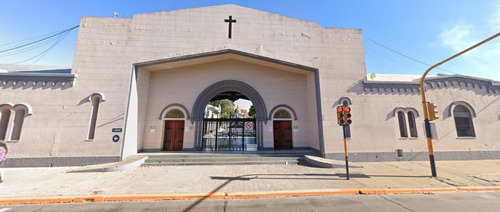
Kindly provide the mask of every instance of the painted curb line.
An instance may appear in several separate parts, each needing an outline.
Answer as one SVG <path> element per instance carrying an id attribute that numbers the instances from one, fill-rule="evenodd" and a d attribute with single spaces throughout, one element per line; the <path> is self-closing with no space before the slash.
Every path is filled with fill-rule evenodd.
<path id="1" fill-rule="evenodd" d="M 131 201 L 151 201 L 174 200 L 192 200 L 215 199 L 244 199 L 267 198 L 288 197 L 311 196 L 351 195 L 380 195 L 403 194 L 449 193 L 460 192 L 500 192 L 500 186 L 458 186 L 456 187 L 417 188 L 355 188 L 335 189 L 313 190 L 281 191 L 257 192 L 214 193 L 201 193 L 179 194 L 133 194 L 111 195 L 86 195 L 64 196 L 28 197 L 17 197 L 0 199 L 0 205 L 36 204 L 72 203 L 93 202 Z"/>
<path id="2" fill-rule="evenodd" d="M 120 195 L 109 195 L 105 197 L 105 201 L 150 201 L 173 200 L 189 200 L 210 199 L 224 199 L 226 195 L 227 194 L 221 193 L 207 193 L 209 194 L 204 193 L 204 194 L 200 193 L 198 194 L 195 193 L 191 194 L 148 194 L 126 195 L 128 194 Z"/>
<path id="3" fill-rule="evenodd" d="M 458 189 L 455 187 L 442 187 L 438 188 L 402 188 L 380 189 L 376 189 L 378 188 L 373 189 L 369 188 L 359 189 L 360 194 L 369 195 L 379 195 L 400 194 L 414 194 L 435 193 L 447 193 L 458 192 Z"/>
<path id="4" fill-rule="evenodd" d="M 308 190 L 286 191 L 282 191 L 260 192 L 254 192 L 228 193 L 225 199 L 244 199 L 263 198 L 286 197 L 309 196 L 314 196 L 337 195 L 356 195 L 360 194 L 358 189 L 327 189 L 325 190 Z"/>

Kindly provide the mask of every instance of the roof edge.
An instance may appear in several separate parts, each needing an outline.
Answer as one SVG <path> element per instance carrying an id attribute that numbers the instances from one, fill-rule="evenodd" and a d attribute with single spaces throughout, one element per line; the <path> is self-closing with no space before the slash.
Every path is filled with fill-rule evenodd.
<path id="1" fill-rule="evenodd" d="M 132 64 L 136 67 L 140 67 L 164 63 L 195 59 L 200 58 L 225 54 L 234 54 L 238 55 L 266 61 L 277 64 L 293 67 L 306 70 L 312 71 L 316 71 L 319 69 L 312 67 L 277 59 L 263 56 L 250 53 L 232 49 L 223 49 L 221 50 L 213 51 L 194 54 L 178 56 L 162 59 L 143 62 L 136 63 Z"/>

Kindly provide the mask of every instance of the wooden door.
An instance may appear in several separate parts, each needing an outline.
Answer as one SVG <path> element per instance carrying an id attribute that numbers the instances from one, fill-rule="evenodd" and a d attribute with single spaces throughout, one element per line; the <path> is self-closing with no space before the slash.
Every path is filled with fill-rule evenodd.
<path id="1" fill-rule="evenodd" d="M 182 151 L 183 146 L 184 126 L 184 120 L 168 120 L 166 121 L 165 122 L 164 141 L 163 150 L 166 151 Z"/>
<path id="2" fill-rule="evenodd" d="M 276 150 L 283 149 L 291 149 L 293 148 L 292 133 L 292 126 L 291 121 L 273 121 L 274 131 L 273 129 L 274 135 L 274 147 Z"/>

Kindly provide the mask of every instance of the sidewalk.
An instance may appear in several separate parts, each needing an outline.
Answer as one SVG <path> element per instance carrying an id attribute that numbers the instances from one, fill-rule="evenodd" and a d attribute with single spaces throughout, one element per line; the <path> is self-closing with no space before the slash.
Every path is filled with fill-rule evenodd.
<path id="1" fill-rule="evenodd" d="M 431 178 L 429 161 L 405 162 L 350 162 L 351 180 L 346 180 L 344 162 L 336 161 L 334 168 L 318 168 L 301 165 L 258 165 L 238 166 L 234 165 L 214 166 L 181 166 L 143 167 L 115 172 L 69 172 L 76 167 L 38 168 L 1 168 L 3 181 L 0 185 L 0 204 L 42 203 L 61 202 L 107 201 L 182 199 L 232 198 L 248 198 L 315 195 L 338 195 L 408 193 L 421 193 L 475 191 L 500 191 L 500 160 L 480 160 L 478 161 L 436 161 L 438 178 Z"/>

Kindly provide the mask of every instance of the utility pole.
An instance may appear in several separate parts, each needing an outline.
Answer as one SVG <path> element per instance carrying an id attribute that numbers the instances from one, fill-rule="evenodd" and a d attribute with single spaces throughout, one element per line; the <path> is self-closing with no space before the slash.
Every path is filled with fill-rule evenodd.
<path id="1" fill-rule="evenodd" d="M 432 144 L 432 137 L 431 133 L 430 124 L 429 114 L 434 113 L 428 110 L 435 110 L 435 105 L 426 101 L 424 83 L 425 78 L 428 73 L 433 69 L 459 56 L 487 42 L 488 42 L 497 37 L 500 36 L 500 32 L 494 35 L 468 48 L 430 67 L 422 76 L 420 83 L 420 88 L 422 100 L 423 109 L 425 118 L 424 120 L 427 139 L 428 150 L 430 162 L 432 176 L 435 177 L 437 176 L 434 157 L 434 152 Z M 428 108 L 428 106 L 431 107 L 433 108 Z"/>
<path id="2" fill-rule="evenodd" d="M 347 106 L 338 106 L 337 109 L 337 120 L 339 125 L 342 126 L 343 133 L 344 151 L 345 154 L 346 178 L 348 181 L 350 178 L 348 160 L 347 138 L 346 133 L 346 126 L 350 125 L 352 123 L 351 116 L 351 108 Z"/>

